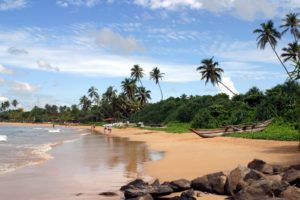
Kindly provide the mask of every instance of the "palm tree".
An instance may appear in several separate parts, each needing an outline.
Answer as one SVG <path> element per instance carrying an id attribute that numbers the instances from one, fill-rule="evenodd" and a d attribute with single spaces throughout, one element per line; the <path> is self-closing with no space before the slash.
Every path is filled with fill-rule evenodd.
<path id="1" fill-rule="evenodd" d="M 138 101 L 139 101 L 142 107 L 146 104 L 147 104 L 149 99 L 151 99 L 151 94 L 150 96 L 151 91 L 150 90 L 146 90 L 146 88 L 144 87 L 138 87 L 137 91 L 138 91 L 136 96 Z"/>
<path id="2" fill-rule="evenodd" d="M 299 38 L 299 32 L 298 28 L 300 28 L 300 19 L 296 18 L 298 17 L 298 13 L 290 13 L 285 16 L 287 17 L 283 19 L 284 24 L 279 27 L 281 28 L 285 28 L 282 34 L 286 33 L 289 29 L 291 33 L 294 37 L 296 43 L 297 42 Z"/>
<path id="3" fill-rule="evenodd" d="M 80 105 L 82 106 L 82 110 L 86 111 L 90 108 L 91 104 L 91 102 L 85 95 L 81 97 L 79 101 L 80 101 Z"/>
<path id="4" fill-rule="evenodd" d="M 14 99 L 11 104 L 15 107 L 13 108 L 17 108 L 17 105 L 20 103 L 15 99 Z"/>
<path id="5" fill-rule="evenodd" d="M 143 69 L 138 65 L 134 65 L 132 69 L 131 67 L 131 78 L 135 81 L 137 81 L 137 79 L 140 83 L 143 88 L 143 85 L 141 81 L 141 77 L 142 79 L 144 74 L 143 71 Z"/>
<path id="6" fill-rule="evenodd" d="M 286 67 L 280 58 L 275 48 L 277 44 L 277 39 L 279 39 L 281 38 L 281 34 L 274 28 L 274 24 L 272 20 L 270 20 L 265 23 L 262 23 L 261 25 L 261 29 L 256 29 L 252 32 L 254 33 L 258 33 L 259 35 L 257 38 L 257 44 L 260 49 L 264 49 L 267 43 L 269 43 L 272 49 L 276 55 L 278 59 L 284 68 L 291 80 L 292 78 Z"/>
<path id="7" fill-rule="evenodd" d="M 284 62 L 285 62 L 289 60 L 293 60 L 295 61 L 300 60 L 300 44 L 299 46 L 297 42 L 292 42 L 294 43 L 290 43 L 289 42 L 288 47 L 281 49 L 286 53 L 284 53 L 280 55 L 284 58 Z"/>
<path id="8" fill-rule="evenodd" d="M 154 80 L 157 85 L 158 85 L 161 93 L 161 100 L 163 100 L 163 94 L 159 81 L 160 79 L 161 81 L 164 75 L 164 73 L 161 73 L 159 68 L 157 67 L 155 67 L 150 73 L 150 79 Z"/>
<path id="9" fill-rule="evenodd" d="M 124 92 L 127 96 L 129 99 L 133 100 L 134 98 L 134 96 L 136 92 L 136 85 L 134 80 L 133 79 L 125 78 L 125 80 L 121 82 L 121 86 Z"/>
<path id="10" fill-rule="evenodd" d="M 117 90 L 112 87 L 114 86 L 109 86 L 106 91 L 102 96 L 103 100 L 109 102 L 111 102 L 113 98 L 117 96 Z"/>
<path id="11" fill-rule="evenodd" d="M 98 89 L 93 86 L 90 88 L 89 87 L 88 94 L 88 95 L 95 104 L 97 102 L 99 98 Z"/>
<path id="12" fill-rule="evenodd" d="M 235 93 L 223 83 L 221 81 L 221 73 L 225 72 L 224 71 L 222 68 L 218 68 L 218 62 L 214 62 L 213 57 L 209 59 L 203 59 L 201 62 L 202 65 L 197 68 L 197 72 L 198 70 L 201 74 L 202 75 L 201 80 L 205 79 L 205 83 L 206 85 L 209 81 L 211 82 L 213 86 L 218 85 L 219 83 L 223 85 L 226 88 L 234 95 L 236 95 L 236 93 Z"/>

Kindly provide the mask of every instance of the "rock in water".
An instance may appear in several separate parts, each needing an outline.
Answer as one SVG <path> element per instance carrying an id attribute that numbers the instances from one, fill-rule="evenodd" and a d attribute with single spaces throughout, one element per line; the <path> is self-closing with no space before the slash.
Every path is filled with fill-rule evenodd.
<path id="1" fill-rule="evenodd" d="M 114 192 L 103 192 L 98 194 L 101 196 L 117 196 L 118 194 Z"/>
<path id="2" fill-rule="evenodd" d="M 146 188 L 150 185 L 148 183 L 143 181 L 144 180 L 138 179 L 137 179 L 133 181 L 128 183 L 128 184 L 125 185 L 120 188 L 121 191 L 125 191 L 127 189 L 137 188 L 142 189 Z"/>

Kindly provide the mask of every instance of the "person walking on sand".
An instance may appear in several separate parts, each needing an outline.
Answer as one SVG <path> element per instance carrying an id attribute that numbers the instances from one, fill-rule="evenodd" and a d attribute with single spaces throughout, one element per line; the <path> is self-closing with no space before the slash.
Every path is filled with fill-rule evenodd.
<path id="1" fill-rule="evenodd" d="M 108 126 L 108 132 L 111 133 L 112 131 L 112 125 L 110 123 Z"/>

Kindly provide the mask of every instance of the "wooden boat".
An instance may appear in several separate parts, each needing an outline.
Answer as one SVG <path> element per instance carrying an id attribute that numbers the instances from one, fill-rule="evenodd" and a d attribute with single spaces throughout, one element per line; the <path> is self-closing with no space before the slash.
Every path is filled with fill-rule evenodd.
<path id="1" fill-rule="evenodd" d="M 272 119 L 260 123 L 241 125 L 230 125 L 217 129 L 197 129 L 199 130 L 194 129 L 190 129 L 191 131 L 201 137 L 205 138 L 209 138 L 226 135 L 233 133 L 255 132 L 258 132 L 264 130 L 272 121 Z"/>

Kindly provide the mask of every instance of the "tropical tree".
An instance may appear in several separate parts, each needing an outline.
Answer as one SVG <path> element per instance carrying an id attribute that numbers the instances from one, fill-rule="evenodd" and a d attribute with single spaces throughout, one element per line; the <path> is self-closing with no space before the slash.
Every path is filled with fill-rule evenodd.
<path id="1" fill-rule="evenodd" d="M 201 64 L 197 69 L 201 74 L 202 75 L 201 80 L 205 79 L 205 83 L 206 85 L 209 81 L 211 82 L 213 86 L 218 85 L 219 83 L 229 90 L 233 95 L 237 95 L 232 90 L 223 83 L 221 81 L 221 74 L 225 71 L 221 68 L 218 68 L 218 62 L 214 62 L 213 57 L 209 59 L 203 59 L 201 62 L 202 66 Z"/>
<path id="2" fill-rule="evenodd" d="M 161 95 L 161 100 L 163 100 L 163 94 L 159 81 L 162 80 L 162 79 L 164 75 L 164 73 L 161 73 L 159 68 L 157 67 L 155 67 L 150 73 L 150 79 L 154 80 L 155 82 L 159 87 Z"/>
<path id="3" fill-rule="evenodd" d="M 143 74 L 143 69 L 138 65 L 134 65 L 131 69 L 131 78 L 135 81 L 139 81 L 142 87 L 143 87 L 143 85 L 141 79 L 142 77 L 143 79 L 144 72 Z"/>
<path id="4" fill-rule="evenodd" d="M 290 13 L 285 16 L 287 17 L 283 19 L 284 24 L 281 25 L 280 28 L 285 28 L 282 34 L 286 33 L 289 29 L 291 31 L 289 32 L 293 35 L 295 42 L 297 42 L 299 38 L 300 34 L 298 28 L 300 28 L 300 19 L 298 19 L 298 13 Z"/>
<path id="5" fill-rule="evenodd" d="M 15 107 L 13 108 L 17 108 L 17 105 L 20 103 L 15 99 L 10 103 Z"/>
<path id="6" fill-rule="evenodd" d="M 82 110 L 86 111 L 89 110 L 89 109 L 91 105 L 91 101 L 87 98 L 89 97 L 86 97 L 85 95 L 81 97 L 79 101 L 80 101 L 79 105 L 81 105 L 82 109 Z"/>
<path id="7" fill-rule="evenodd" d="M 98 89 L 93 86 L 92 87 L 88 89 L 88 95 L 94 103 L 97 103 L 99 99 Z"/>
<path id="8" fill-rule="evenodd" d="M 145 87 L 138 87 L 136 96 L 138 101 L 139 101 L 142 107 L 146 104 L 147 104 L 149 99 L 151 99 L 151 94 L 150 96 L 151 91 L 150 90 L 146 90 Z"/>
<path id="9" fill-rule="evenodd" d="M 266 45 L 266 44 L 270 43 L 269 44 L 280 62 L 284 68 L 291 80 L 292 78 L 286 67 L 283 62 L 280 58 L 276 50 L 277 40 L 281 38 L 281 34 L 274 28 L 274 24 L 272 20 L 270 20 L 265 23 L 259 24 L 261 25 L 261 29 L 256 29 L 252 32 L 254 33 L 258 33 L 259 34 L 257 38 L 257 44 L 260 49 L 264 49 Z"/>
<path id="10" fill-rule="evenodd" d="M 102 99 L 107 102 L 111 102 L 114 97 L 117 97 L 117 90 L 112 87 L 114 86 L 109 86 L 106 91 L 106 92 L 102 94 Z"/>
<path id="11" fill-rule="evenodd" d="M 124 92 L 129 99 L 133 100 L 134 98 L 134 96 L 136 92 L 136 88 L 137 88 L 134 80 L 133 79 L 125 78 L 125 80 L 121 82 L 121 86 Z"/>
<path id="12" fill-rule="evenodd" d="M 280 55 L 284 58 L 284 62 L 285 62 L 289 60 L 295 61 L 300 60 L 300 44 L 299 46 L 297 42 L 292 42 L 294 43 L 290 43 L 289 42 L 288 47 L 283 48 L 282 50 L 285 52 Z"/>

